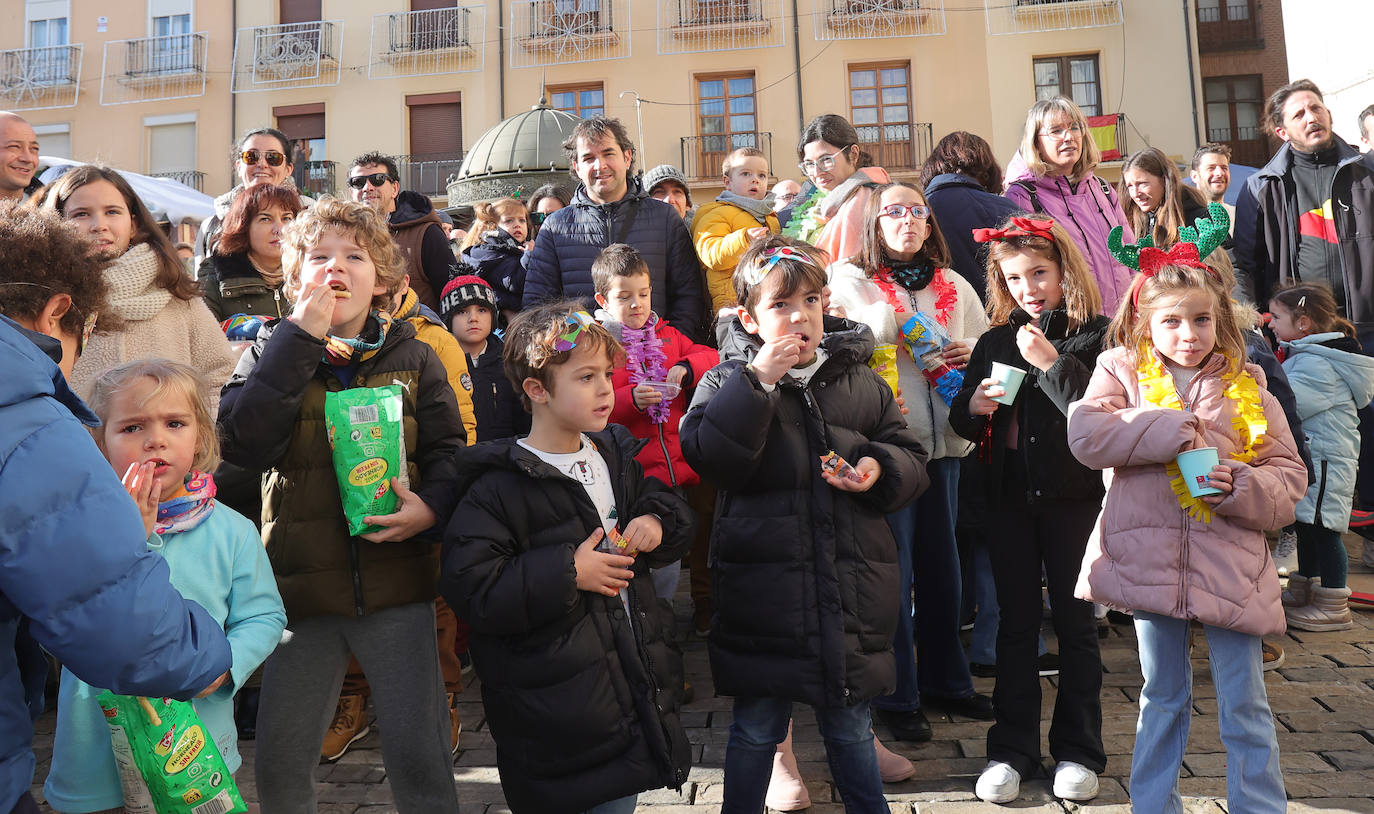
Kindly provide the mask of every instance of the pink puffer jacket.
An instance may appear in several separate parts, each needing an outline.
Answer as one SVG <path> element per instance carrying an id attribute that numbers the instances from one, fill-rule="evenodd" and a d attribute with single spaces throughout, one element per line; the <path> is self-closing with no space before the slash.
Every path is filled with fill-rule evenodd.
<path id="1" fill-rule="evenodd" d="M 1259 383 L 1268 429 L 1249 464 L 1229 460 L 1242 445 L 1231 423 L 1236 408 L 1224 395 L 1226 358 L 1214 353 L 1181 395 L 1193 412 L 1155 407 L 1144 400 L 1138 381 L 1135 354 L 1123 347 L 1101 354 L 1084 398 L 1070 406 L 1068 429 L 1070 449 L 1088 467 L 1114 470 L 1103 511 L 1089 542 L 1075 596 L 1121 610 L 1141 610 L 1200 622 L 1255 635 L 1276 635 L 1286 630 L 1278 580 L 1263 531 L 1293 523 L 1295 506 L 1306 490 L 1306 472 L 1279 404 L 1265 389 L 1264 375 L 1255 364 L 1246 367 Z M 1191 519 L 1180 507 L 1163 466 L 1183 450 L 1213 445 L 1232 470 L 1235 490 L 1217 506 L 1210 524 Z"/>

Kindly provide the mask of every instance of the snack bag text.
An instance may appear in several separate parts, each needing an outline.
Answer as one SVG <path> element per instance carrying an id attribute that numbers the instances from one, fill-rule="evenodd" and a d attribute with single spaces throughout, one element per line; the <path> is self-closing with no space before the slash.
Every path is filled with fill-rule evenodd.
<path id="1" fill-rule="evenodd" d="M 405 479 L 402 430 L 402 388 L 396 384 L 374 388 L 359 388 L 326 393 L 325 423 L 349 534 L 358 535 L 380 530 L 363 522 L 365 517 L 395 513 L 398 502 L 390 481 L 394 477 Z"/>
<path id="2" fill-rule="evenodd" d="M 905 343 L 912 357 L 931 385 L 947 405 L 951 404 L 954 398 L 962 388 L 964 376 L 963 371 L 953 367 L 944 360 L 942 352 L 951 339 L 934 317 L 917 311 L 902 327 Z"/>

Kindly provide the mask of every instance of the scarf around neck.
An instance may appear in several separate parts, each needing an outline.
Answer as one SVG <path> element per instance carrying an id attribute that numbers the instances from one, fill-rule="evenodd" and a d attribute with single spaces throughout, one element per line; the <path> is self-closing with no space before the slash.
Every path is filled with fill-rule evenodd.
<path id="1" fill-rule="evenodd" d="M 160 269 L 159 257 L 148 243 L 140 243 L 132 246 L 120 257 L 112 262 L 102 273 L 110 289 L 110 302 L 112 311 L 124 321 L 145 321 L 154 317 L 165 307 L 172 297 L 171 292 L 156 283 L 155 279 Z"/>
<path id="2" fill-rule="evenodd" d="M 629 379 L 632 388 L 645 381 L 664 382 L 666 377 L 665 358 L 662 340 L 657 336 L 656 329 L 659 322 L 658 316 L 652 311 L 644 326 L 638 329 L 633 329 L 622 323 L 620 329 L 620 337 L 626 353 Z M 668 422 L 670 410 L 668 401 L 664 400 L 647 407 L 645 411 L 654 425 Z"/>
<path id="3" fill-rule="evenodd" d="M 825 194 L 819 205 L 822 215 L 827 219 L 834 217 L 841 207 L 847 200 L 851 192 L 861 186 L 874 185 L 874 180 L 860 168 L 847 179 L 834 189 Z"/>
<path id="4" fill-rule="evenodd" d="M 743 210 L 759 221 L 761 225 L 767 225 L 767 218 L 773 211 L 776 198 L 771 191 L 761 200 L 751 199 L 728 190 L 724 190 L 716 197 L 716 201 L 731 205 Z"/>
<path id="5" fill-rule="evenodd" d="M 169 499 L 159 502 L 154 529 L 155 534 L 161 535 L 191 531 L 207 519 L 214 507 L 213 499 L 216 493 L 216 487 L 212 474 L 192 469 L 187 475 L 184 483 Z"/>
<path id="6" fill-rule="evenodd" d="M 250 253 L 247 258 L 251 267 L 258 273 L 268 287 L 275 289 L 281 286 L 284 280 L 284 272 L 280 260 L 274 269 L 268 269 L 255 262 Z"/>
<path id="7" fill-rule="evenodd" d="M 357 361 L 365 360 L 378 350 L 383 344 L 392 322 L 391 314 L 375 310 L 370 313 L 359 336 L 352 338 L 342 338 L 332 335 L 327 335 L 323 359 L 332 366 L 341 367 L 354 363 L 354 353 L 360 354 Z M 375 335 L 375 340 L 367 338 Z"/>

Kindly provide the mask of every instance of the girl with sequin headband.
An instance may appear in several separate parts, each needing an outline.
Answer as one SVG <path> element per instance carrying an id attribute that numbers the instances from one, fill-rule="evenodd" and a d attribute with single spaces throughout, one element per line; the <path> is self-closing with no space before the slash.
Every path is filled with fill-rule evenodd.
<path id="1" fill-rule="evenodd" d="M 981 499 L 983 532 L 974 555 L 990 569 L 997 589 L 995 722 L 987 734 L 988 763 L 974 786 L 979 799 L 1004 804 L 1018 798 L 1022 779 L 1035 775 L 1041 764 L 1041 685 L 1037 644 L 1041 622 L 1041 576 L 1043 572 L 1060 649 L 1059 684 L 1049 735 L 1050 752 L 1056 762 L 1052 789 L 1056 797 L 1081 802 L 1095 797 L 1106 759 L 1101 732 L 1102 667 L 1092 605 L 1074 597 L 1079 568 L 1103 499 L 1102 475 L 1078 462 L 1069 451 L 1065 417 L 1070 403 L 1082 397 L 1104 343 L 1110 320 L 1100 314 L 1100 293 L 1090 269 L 1067 231 L 1050 219 L 1014 217 L 995 229 L 973 229 L 973 240 L 987 245 L 987 285 L 992 328 L 978 341 L 966 371 L 965 386 L 950 408 L 950 425 L 979 447 L 967 460 L 971 483 Z M 993 371 L 1000 366 L 1025 371 L 1015 392 Z"/>
<path id="2" fill-rule="evenodd" d="M 1183 241 L 1162 253 L 1144 237 L 1137 246 L 1122 246 L 1118 229 L 1110 241 L 1119 260 L 1140 269 L 1112 324 L 1109 349 L 1100 356 L 1084 397 L 1069 407 L 1069 448 L 1085 466 L 1114 470 L 1103 509 L 1088 545 L 1076 596 L 1134 613 L 1144 684 L 1129 788 L 1136 811 L 1182 812 L 1178 781 L 1191 714 L 1190 621 L 1201 622 L 1206 633 L 1227 759 L 1228 809 L 1258 814 L 1287 810 L 1276 737 L 1262 677 L 1261 637 L 1285 631 L 1279 586 L 1264 532 L 1293 522 L 1295 506 L 1306 490 L 1306 471 L 1279 404 L 1264 388 L 1261 368 L 1245 363 L 1245 343 L 1228 293 L 1218 274 L 1200 261 L 1228 234 L 1225 210 L 1213 203 L 1210 218 L 1180 232 Z M 1220 460 L 1204 478 L 1209 495 L 1193 497 L 1176 461 L 1181 452 L 1212 447 Z"/>

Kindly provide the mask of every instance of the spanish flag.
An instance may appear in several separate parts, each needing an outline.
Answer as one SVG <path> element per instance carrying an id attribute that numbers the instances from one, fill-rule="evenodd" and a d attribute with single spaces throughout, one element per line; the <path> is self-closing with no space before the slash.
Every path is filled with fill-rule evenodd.
<path id="1" fill-rule="evenodd" d="M 1091 116 L 1086 118 L 1090 133 L 1101 153 L 1102 160 L 1119 160 L 1123 157 L 1117 146 L 1117 131 L 1120 124 L 1120 114 L 1108 114 L 1097 116 Z"/>

